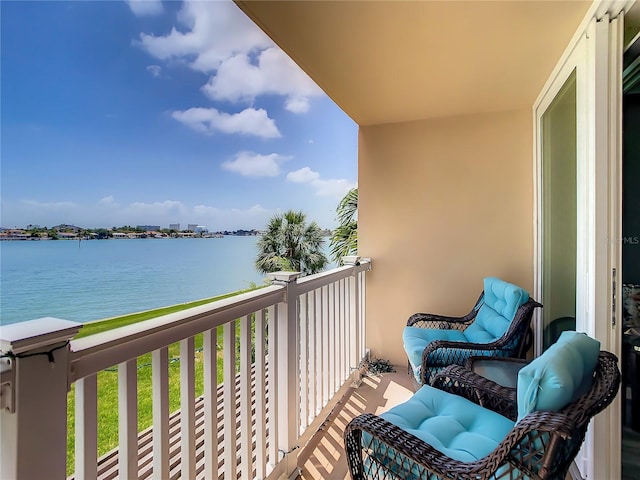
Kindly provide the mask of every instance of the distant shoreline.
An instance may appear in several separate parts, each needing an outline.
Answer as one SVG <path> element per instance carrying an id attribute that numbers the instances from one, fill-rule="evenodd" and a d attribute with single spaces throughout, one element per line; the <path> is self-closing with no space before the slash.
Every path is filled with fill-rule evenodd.
<path id="1" fill-rule="evenodd" d="M 48 237 L 10 238 L 0 237 L 0 241 L 75 241 L 80 240 L 84 241 L 103 240 L 128 240 L 151 239 L 201 239 L 220 238 L 224 238 L 224 235 L 216 236 L 212 235 L 210 236 L 199 236 L 159 237 L 150 236 L 142 237 L 120 237 L 98 238 L 89 238 L 81 237 L 69 238 L 71 237 L 55 238 Z M 231 236 L 242 236 L 242 235 L 228 235 Z M 243 235 L 248 236 L 250 235 Z"/>
<path id="2" fill-rule="evenodd" d="M 55 237 L 43 236 L 43 237 L 24 234 L 18 234 L 12 235 L 0 234 L 0 241 L 55 241 L 64 240 L 79 241 L 109 240 L 170 239 L 208 239 L 212 238 L 219 239 L 227 236 L 232 237 L 251 237 L 260 236 L 259 232 L 253 233 L 234 234 L 212 233 L 203 234 L 187 233 L 179 233 L 174 235 L 145 233 L 132 233 L 102 237 L 72 234 L 66 235 L 60 235 Z"/>

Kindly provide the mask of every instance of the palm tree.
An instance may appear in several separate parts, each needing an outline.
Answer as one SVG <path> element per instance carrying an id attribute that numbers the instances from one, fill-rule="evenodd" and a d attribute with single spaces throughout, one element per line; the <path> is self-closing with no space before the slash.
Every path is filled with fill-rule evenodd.
<path id="1" fill-rule="evenodd" d="M 328 260 L 322 250 L 324 241 L 319 226 L 314 222 L 307 225 L 305 213 L 290 210 L 282 215 L 275 215 L 270 220 L 258 243 L 258 255 L 256 261 L 256 268 L 262 273 L 268 273 L 282 270 L 287 271 L 297 271 L 307 274 L 317 273 L 326 267 Z"/>
<path id="2" fill-rule="evenodd" d="M 358 189 L 353 187 L 340 202 L 336 210 L 339 225 L 334 231 L 331 237 L 330 244 L 332 258 L 339 264 L 342 264 L 342 259 L 344 256 L 357 254 L 357 218 L 358 196 Z"/>

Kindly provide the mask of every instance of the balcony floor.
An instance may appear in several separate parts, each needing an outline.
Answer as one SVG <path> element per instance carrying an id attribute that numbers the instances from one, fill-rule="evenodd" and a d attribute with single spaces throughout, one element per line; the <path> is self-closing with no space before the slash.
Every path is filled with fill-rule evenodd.
<path id="1" fill-rule="evenodd" d="M 383 374 L 379 376 L 365 376 L 358 387 L 349 389 L 343 398 L 339 400 L 329 416 L 301 452 L 299 456 L 300 480 L 350 480 L 343 445 L 343 435 L 344 429 L 350 420 L 361 413 L 380 413 L 408 399 L 413 393 L 413 385 L 406 366 L 395 366 L 396 372 Z"/>

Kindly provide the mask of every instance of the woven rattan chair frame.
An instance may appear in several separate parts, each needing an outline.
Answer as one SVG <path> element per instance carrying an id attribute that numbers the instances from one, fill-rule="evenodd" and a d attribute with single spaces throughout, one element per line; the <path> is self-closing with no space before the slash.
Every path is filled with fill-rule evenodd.
<path id="1" fill-rule="evenodd" d="M 349 469 L 353 480 L 412 479 L 472 479 L 476 480 L 496 478 L 515 479 L 565 479 L 570 465 L 583 443 L 590 419 L 609 405 L 614 399 L 620 385 L 620 372 L 617 366 L 617 357 L 609 352 L 600 352 L 592 387 L 587 393 L 558 412 L 535 411 L 524 417 L 490 455 L 473 462 L 462 462 L 448 457 L 413 435 L 373 414 L 363 414 L 352 420 L 345 429 L 344 439 Z M 515 419 L 515 390 L 502 387 L 459 366 L 453 366 L 446 369 L 434 379 L 434 386 L 458 395 L 462 395 L 474 402 Z"/>
<path id="2" fill-rule="evenodd" d="M 482 292 L 471 311 L 467 314 L 461 317 L 456 317 L 427 313 L 416 313 L 410 316 L 407 322 L 407 326 L 411 326 L 424 328 L 443 329 L 455 329 L 463 331 L 474 321 L 478 311 L 484 302 L 484 292 Z"/>
<path id="3" fill-rule="evenodd" d="M 530 325 L 534 310 L 543 305 L 530 298 L 526 303 L 520 306 L 516 312 L 508 330 L 499 338 L 493 342 L 487 343 L 456 342 L 452 341 L 438 340 L 429 343 L 423 350 L 420 374 L 421 384 L 430 384 L 435 375 L 448 365 L 463 365 L 470 356 L 489 356 L 522 358 L 526 353 L 528 346 L 527 338 L 531 336 Z M 484 291 L 473 308 L 468 314 L 462 317 L 451 317 L 433 314 L 421 313 L 414 314 L 407 320 L 407 326 L 441 329 L 455 329 L 463 331 L 473 322 L 484 300 Z M 412 375 L 411 365 L 409 363 L 408 372 Z"/>

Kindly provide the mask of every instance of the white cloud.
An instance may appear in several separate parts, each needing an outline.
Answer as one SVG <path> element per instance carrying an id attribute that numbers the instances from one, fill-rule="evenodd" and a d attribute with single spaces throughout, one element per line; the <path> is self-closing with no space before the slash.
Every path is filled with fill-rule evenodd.
<path id="1" fill-rule="evenodd" d="M 319 173 L 314 171 L 308 167 L 303 168 L 288 173 L 286 177 L 288 181 L 295 183 L 307 183 L 314 189 L 314 193 L 318 196 L 330 196 L 338 198 L 342 198 L 350 189 L 357 186 L 345 179 L 322 179 Z"/>
<path id="2" fill-rule="evenodd" d="M 149 203 L 141 202 L 134 202 L 129 204 L 128 208 L 133 212 L 141 213 L 144 215 L 150 215 L 163 214 L 169 212 L 181 211 L 185 206 L 180 201 L 168 200 L 164 200 L 166 201 Z"/>
<path id="3" fill-rule="evenodd" d="M 196 205 L 193 209 L 192 218 L 199 223 L 208 226 L 210 231 L 262 228 L 266 224 L 268 220 L 275 212 L 267 209 L 258 203 L 248 208 L 221 208 L 204 205 Z"/>
<path id="4" fill-rule="evenodd" d="M 162 68 L 161 66 L 157 65 L 150 65 L 146 67 L 146 70 L 150 72 L 153 77 L 157 77 L 160 75 Z"/>
<path id="5" fill-rule="evenodd" d="M 311 184 L 315 191 L 315 194 L 319 196 L 330 196 L 338 198 L 342 198 L 348 191 L 356 186 L 356 184 L 352 183 L 345 179 L 318 179 L 311 182 Z"/>
<path id="6" fill-rule="evenodd" d="M 322 95 L 320 88 L 250 20 L 232 1 L 185 1 L 178 17 L 181 29 L 174 27 L 168 35 L 158 36 L 142 33 L 137 43 L 156 59 L 186 63 L 190 68 L 212 75 L 201 90 L 212 100 L 251 103 L 257 96 L 269 94 L 285 96 L 285 109 L 294 113 L 306 113 L 310 107 L 310 97 Z"/>
<path id="7" fill-rule="evenodd" d="M 198 205 L 194 206 L 193 211 L 198 217 L 214 215 L 226 215 L 230 214 L 251 215 L 268 213 L 268 210 L 267 210 L 259 204 L 256 204 L 247 209 L 232 208 L 228 209 L 221 209 L 221 208 L 203 205 Z"/>
<path id="8" fill-rule="evenodd" d="M 108 206 L 117 206 L 117 205 L 113 196 L 112 195 L 104 197 L 98 201 L 99 205 Z"/>
<path id="9" fill-rule="evenodd" d="M 161 0 L 125 0 L 132 12 L 137 16 L 147 16 L 158 15 L 164 12 L 164 8 Z"/>
<path id="10" fill-rule="evenodd" d="M 280 172 L 280 165 L 291 158 L 277 154 L 262 155 L 249 152 L 238 152 L 234 159 L 223 163 L 221 168 L 238 173 L 244 176 L 257 177 L 276 177 Z"/>
<path id="11" fill-rule="evenodd" d="M 308 97 L 289 97 L 285 102 L 285 109 L 293 113 L 299 114 L 307 112 L 310 108 L 310 101 Z"/>
<path id="12" fill-rule="evenodd" d="M 157 225 L 167 229 L 170 223 L 180 223 L 186 228 L 187 223 L 196 223 L 205 225 L 211 230 L 228 230 L 262 228 L 275 212 L 257 204 L 247 207 L 229 208 L 220 208 L 203 205 L 192 206 L 176 200 L 168 200 L 152 202 L 139 202 L 119 203 L 111 194 L 92 203 L 80 204 L 70 201 L 55 201 L 21 200 L 14 202 L 3 199 L 0 203 L 2 211 L 3 227 L 11 227 L 24 228 L 27 223 L 50 227 L 60 224 L 71 224 L 86 228 L 110 228 L 125 225 Z"/>
<path id="13" fill-rule="evenodd" d="M 310 220 L 316 221 L 323 226 L 331 226 L 335 221 L 336 198 L 330 197 L 315 198 L 309 194 L 300 199 L 285 197 L 278 198 L 277 205 L 266 207 L 258 203 L 252 204 L 220 207 L 203 204 L 192 205 L 176 200 L 168 200 L 147 202 L 141 201 L 123 202 L 111 195 L 91 202 L 80 204 L 70 201 L 42 201 L 30 200 L 12 201 L 4 199 L 0 202 L 4 227 L 25 227 L 27 223 L 50 227 L 63 223 L 76 225 L 85 228 L 110 228 L 125 225 L 158 225 L 162 228 L 167 228 L 172 223 L 179 223 L 186 228 L 187 223 L 195 223 L 206 226 L 211 231 L 245 229 L 262 229 L 273 215 L 292 208 L 301 209 L 307 213 Z"/>
<path id="14" fill-rule="evenodd" d="M 308 111 L 310 106 L 309 96 L 321 95 L 322 91 L 309 78 L 283 51 L 274 47 L 261 51 L 257 57 L 257 63 L 251 63 L 250 56 L 246 53 L 238 54 L 223 61 L 217 71 L 216 75 L 211 76 L 207 84 L 202 87 L 203 92 L 213 100 L 223 100 L 253 102 L 258 95 L 274 94 L 286 97 L 285 108 L 294 113 L 304 113 Z"/>
<path id="15" fill-rule="evenodd" d="M 232 114 L 221 112 L 214 108 L 208 108 L 194 107 L 184 111 L 174 111 L 171 116 L 178 121 L 199 132 L 209 135 L 211 135 L 217 131 L 224 133 L 233 134 L 254 135 L 262 138 L 279 138 L 281 135 L 273 119 L 269 118 L 267 112 L 263 109 L 258 109 L 248 108 L 238 113 Z"/>
<path id="16" fill-rule="evenodd" d="M 108 228 L 126 225 L 158 225 L 162 228 L 167 228 L 169 223 L 174 223 L 174 219 L 189 218 L 189 209 L 183 202 L 175 200 L 167 200 L 151 202 L 136 201 L 125 204 L 118 203 L 113 196 L 108 196 L 99 200 L 96 206 L 88 205 L 81 218 L 85 218 L 86 225 L 91 225 Z"/>
<path id="17" fill-rule="evenodd" d="M 139 42 L 142 48 L 158 59 L 167 60 L 175 59 L 184 61 L 193 69 L 208 73 L 215 71 L 223 61 L 240 52 L 249 52 L 255 49 L 263 49 L 273 45 L 271 41 L 236 5 L 229 1 L 185 1 L 178 16 L 181 31 L 173 27 L 168 35 L 158 36 L 141 33 Z"/>
<path id="18" fill-rule="evenodd" d="M 296 171 L 289 172 L 286 178 L 290 181 L 296 183 L 305 183 L 310 182 L 314 180 L 319 179 L 320 175 L 319 173 L 312 170 L 308 167 L 304 167 Z"/>
<path id="19" fill-rule="evenodd" d="M 28 224 L 50 227 L 63 223 L 84 226 L 80 221 L 79 213 L 84 209 L 80 204 L 70 201 L 41 201 L 33 199 L 25 199 L 12 201 L 3 198 L 0 202 L 1 215 L 2 219 L 2 227 L 15 227 L 20 228 L 24 227 Z"/>
<path id="20" fill-rule="evenodd" d="M 41 202 L 34 200 L 24 200 L 23 203 L 29 206 L 34 207 L 50 210 L 59 210 L 68 208 L 72 208 L 78 206 L 73 202 L 68 201 L 56 202 Z"/>

